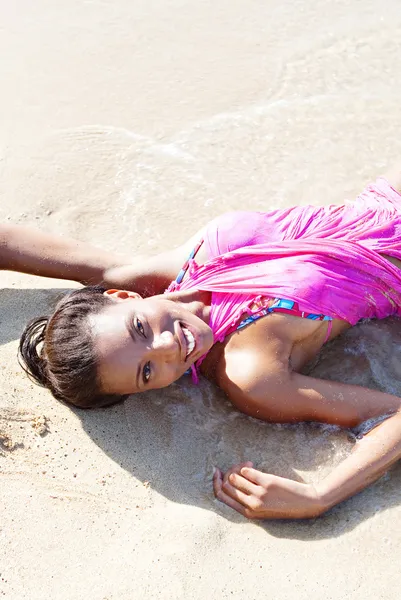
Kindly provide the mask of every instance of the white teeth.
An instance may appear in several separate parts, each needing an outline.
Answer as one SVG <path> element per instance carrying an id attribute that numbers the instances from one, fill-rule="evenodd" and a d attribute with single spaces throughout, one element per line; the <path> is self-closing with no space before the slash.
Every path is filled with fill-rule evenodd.
<path id="1" fill-rule="evenodd" d="M 186 339 L 187 344 L 187 348 L 186 359 L 191 353 L 195 347 L 195 340 L 193 335 L 187 328 L 183 327 L 182 326 L 182 330 Z"/>

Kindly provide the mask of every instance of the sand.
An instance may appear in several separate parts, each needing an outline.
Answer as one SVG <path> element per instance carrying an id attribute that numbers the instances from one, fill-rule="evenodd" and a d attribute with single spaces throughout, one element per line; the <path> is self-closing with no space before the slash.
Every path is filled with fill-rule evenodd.
<path id="1" fill-rule="evenodd" d="M 300 203 L 331 203 L 352 197 L 401 154 L 401 60 L 401 13 L 399 0 L 281 0 L 220 0 L 52 1 L 1 2 L 0 45 L 0 220 L 25 223 L 125 252 L 154 252 L 181 241 L 216 214 L 235 208 L 264 209 Z M 104 411 L 76 412 L 54 401 L 50 394 L 28 382 L 16 362 L 17 339 L 27 319 L 45 311 L 68 283 L 2 272 L 0 296 L 0 475 L 0 595 L 15 600 L 245 599 L 300 600 L 398 599 L 401 580 L 399 565 L 401 468 L 397 466 L 374 486 L 319 519 L 302 522 L 249 522 L 214 500 L 211 485 L 213 464 L 224 468 L 245 459 L 270 472 L 316 482 L 350 451 L 353 445 L 346 433 L 318 426 L 281 427 L 264 424 L 238 414 L 212 385 L 203 380 L 197 389 L 186 379 L 163 391 L 129 399 L 125 404 Z M 315 375 L 368 385 L 401 394 L 401 323 L 387 322 L 359 326 L 327 348 L 314 370 Z"/>

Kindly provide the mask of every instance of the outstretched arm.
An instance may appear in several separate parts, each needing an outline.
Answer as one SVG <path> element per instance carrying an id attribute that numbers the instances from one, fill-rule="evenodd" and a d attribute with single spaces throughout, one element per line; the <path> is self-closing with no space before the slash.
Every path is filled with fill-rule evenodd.
<path id="1" fill-rule="evenodd" d="M 177 274 L 193 246 L 201 238 L 202 232 L 198 233 L 181 246 L 152 257 L 142 256 L 131 257 L 110 252 L 73 239 L 44 233 L 40 230 L 24 226 L 0 224 L 0 269 L 16 271 L 40 276 L 77 281 L 85 285 L 100 284 L 108 288 L 133 290 L 144 296 L 162 293 Z"/>
<path id="2" fill-rule="evenodd" d="M 361 440 L 356 442 L 353 452 L 322 481 L 314 485 L 302 483 L 260 472 L 250 463 L 236 466 L 224 475 L 218 468 L 214 475 L 214 491 L 218 498 L 248 518 L 272 519 L 283 518 L 308 518 L 317 516 L 363 489 L 377 479 L 396 461 L 401 457 L 401 399 L 388 394 L 355 386 L 315 379 L 297 374 L 288 374 L 287 379 L 282 372 L 280 378 L 263 375 L 265 393 L 263 398 L 261 377 L 254 376 L 242 398 L 237 381 L 233 401 L 246 412 L 255 416 L 263 415 L 268 420 L 275 420 L 292 422 L 313 420 L 339 424 L 343 426 L 355 425 L 369 418 L 390 413 L 390 417 L 375 428 Z"/>
<path id="3" fill-rule="evenodd" d="M 16 271 L 47 277 L 78 281 L 84 284 L 93 284 L 101 282 L 109 270 L 120 265 L 130 263 L 129 257 L 115 254 L 69 238 L 44 233 L 39 230 L 23 226 L 0 224 L 0 269 Z"/>

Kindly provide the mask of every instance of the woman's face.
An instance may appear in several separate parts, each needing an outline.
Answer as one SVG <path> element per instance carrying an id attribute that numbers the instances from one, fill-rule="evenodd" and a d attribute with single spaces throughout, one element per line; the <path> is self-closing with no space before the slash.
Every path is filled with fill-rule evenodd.
<path id="1" fill-rule="evenodd" d="M 166 387 L 181 377 L 189 367 L 213 346 L 213 332 L 205 321 L 182 305 L 159 296 L 145 299 L 131 292 L 120 292 L 113 290 L 107 294 L 114 300 L 103 312 L 91 317 L 91 326 L 94 334 L 95 348 L 99 362 L 98 370 L 102 392 L 106 394 L 127 394 Z"/>

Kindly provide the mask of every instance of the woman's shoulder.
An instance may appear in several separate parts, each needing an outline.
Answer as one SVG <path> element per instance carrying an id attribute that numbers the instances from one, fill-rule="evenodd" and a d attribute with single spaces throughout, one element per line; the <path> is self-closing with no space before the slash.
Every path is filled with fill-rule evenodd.
<path id="1" fill-rule="evenodd" d="M 228 341 L 220 351 L 220 360 L 215 361 L 213 379 L 216 383 L 227 395 L 233 404 L 241 411 L 259 418 L 269 419 L 268 398 L 267 390 L 275 388 L 289 375 L 289 358 L 291 350 L 291 341 L 279 330 L 278 323 L 273 319 L 265 317 L 262 327 L 250 327 L 233 334 Z M 268 329 L 272 335 L 264 335 Z M 263 404 L 264 410 L 260 414 Z M 262 330 L 257 334 L 257 329 Z"/>

